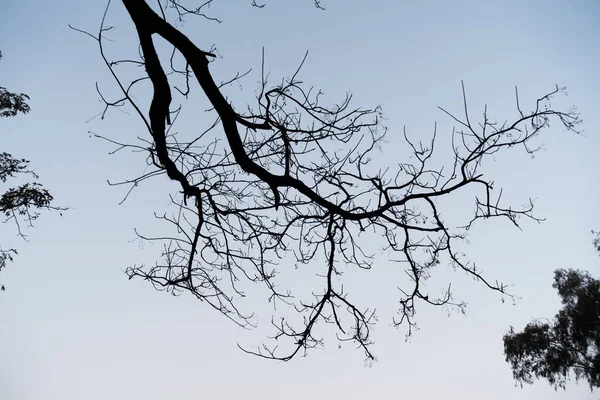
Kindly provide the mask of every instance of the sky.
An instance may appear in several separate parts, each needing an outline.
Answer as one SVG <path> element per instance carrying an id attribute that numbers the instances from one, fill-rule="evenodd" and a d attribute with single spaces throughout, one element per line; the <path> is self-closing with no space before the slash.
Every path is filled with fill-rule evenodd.
<path id="1" fill-rule="evenodd" d="M 201 302 L 154 291 L 147 283 L 127 279 L 123 271 L 129 266 L 153 260 L 158 248 L 136 242 L 133 229 L 160 230 L 152 214 L 163 211 L 174 184 L 158 178 L 140 186 L 122 206 L 125 189 L 106 184 L 144 172 L 143 157 L 128 153 L 108 155 L 113 148 L 89 132 L 130 141 L 147 134 L 137 117 L 113 111 L 103 119 L 90 119 L 103 110 L 94 83 L 110 94 L 117 92 L 92 40 L 67 26 L 97 31 L 106 2 L 3 0 L 0 18 L 0 86 L 30 95 L 31 114 L 1 121 L 2 150 L 28 159 L 59 204 L 71 208 L 62 216 L 46 213 L 28 233 L 29 243 L 18 239 L 10 225 L 2 226 L 1 242 L 16 246 L 20 255 L 0 276 L 8 290 L 0 294 L 0 399 L 235 399 L 374 398 L 463 399 L 596 399 L 584 382 L 556 391 L 543 380 L 522 388 L 515 385 L 502 353 L 502 336 L 512 324 L 518 330 L 533 318 L 553 317 L 561 304 L 550 284 L 556 268 L 582 268 L 598 276 L 598 255 L 593 251 L 591 229 L 600 229 L 598 171 L 600 88 L 600 29 L 597 25 L 600 7 L 596 1 L 455 1 L 323 0 L 326 11 L 315 10 L 312 0 L 270 1 L 264 9 L 253 9 L 247 0 L 216 1 L 210 12 L 224 21 L 219 25 L 191 18 L 180 28 L 203 49 L 215 44 L 221 56 L 210 68 L 218 80 L 253 67 L 253 72 L 243 83 L 226 88 L 227 97 L 241 107 L 255 89 L 264 46 L 266 66 L 276 80 L 292 74 L 308 49 L 309 55 L 300 78 L 323 90 L 332 102 L 349 92 L 365 107 L 381 104 L 388 119 L 389 141 L 378 160 L 382 166 L 394 163 L 403 127 L 415 137 L 429 139 L 435 122 L 442 139 L 452 131 L 452 122 L 436 106 L 461 111 L 461 79 L 465 84 L 471 108 L 480 114 L 485 104 L 498 121 L 514 117 L 514 85 L 518 85 L 524 105 L 558 85 L 567 87 L 568 96 L 555 99 L 556 109 L 576 104 L 584 122 L 582 135 L 571 134 L 554 123 L 538 141 L 545 147 L 533 160 L 517 151 L 499 158 L 484 169 L 516 201 L 536 198 L 537 215 L 547 218 L 543 224 L 524 222 L 522 232 L 500 221 L 482 224 L 470 233 L 468 253 L 490 277 L 509 283 L 520 300 L 502 303 L 501 298 L 465 276 L 440 267 L 431 284 L 452 282 L 457 297 L 468 303 L 466 316 L 420 305 L 417 316 L 420 330 L 406 343 L 403 330 L 390 327 L 399 295 L 391 278 L 397 275 L 398 265 L 382 258 L 363 280 L 360 296 L 379 309 L 380 320 L 374 331 L 376 364 L 365 366 L 363 353 L 348 344 L 338 348 L 334 337 L 325 337 L 328 346 L 285 364 L 243 354 L 236 345 L 256 345 L 270 332 L 266 323 L 251 331 L 240 329 Z M 108 17 L 111 30 L 109 52 L 118 56 L 136 48 L 131 24 L 120 1 L 113 1 Z M 472 203 L 457 198 L 447 205 L 458 213 L 469 211 Z M 265 304 L 249 304 L 265 314 Z M 195 127 L 192 120 L 180 129 Z"/>

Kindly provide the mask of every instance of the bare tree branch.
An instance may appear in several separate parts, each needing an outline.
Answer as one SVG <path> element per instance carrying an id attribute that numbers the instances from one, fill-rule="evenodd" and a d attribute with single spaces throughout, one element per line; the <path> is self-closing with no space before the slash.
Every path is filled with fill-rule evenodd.
<path id="1" fill-rule="evenodd" d="M 266 346 L 242 350 L 264 357 L 287 361 L 325 343 L 315 330 L 321 323 L 335 325 L 339 341 L 351 341 L 361 348 L 368 359 L 373 360 L 371 328 L 377 318 L 373 308 L 356 305 L 340 283 L 342 268 L 370 269 L 376 256 L 365 251 L 365 244 L 376 237 L 383 241 L 382 249 L 400 257 L 412 282 L 410 288 L 400 288 L 399 313 L 393 324 L 407 324 L 409 335 L 414 327 L 417 301 L 464 310 L 465 304 L 454 300 L 450 283 L 439 297 L 427 291 L 425 282 L 439 264 L 448 263 L 503 295 L 510 297 L 505 284 L 490 281 L 456 248 L 476 221 L 497 217 L 506 218 L 518 228 L 521 217 L 542 221 L 534 215 L 532 201 L 520 208 L 505 204 L 491 181 L 485 179 L 481 170 L 482 161 L 495 154 L 518 147 L 534 154 L 533 139 L 554 120 L 570 131 L 576 131 L 580 120 L 575 110 L 557 111 L 548 104 L 553 96 L 563 91 L 557 87 L 537 100 L 531 113 L 522 111 L 517 93 L 517 118 L 501 125 L 489 121 L 486 107 L 482 123 L 474 124 L 469 115 L 466 90 L 462 87 L 464 117 L 441 108 L 459 127 L 453 133 L 452 150 L 454 157 L 449 173 L 431 164 L 438 129 L 428 143 L 414 142 L 404 135 L 412 159 L 381 169 L 373 163 L 381 147 L 387 130 L 380 107 L 366 109 L 355 107 L 349 94 L 336 105 L 324 105 L 322 92 L 304 84 L 298 79 L 303 62 L 291 78 L 269 87 L 262 64 L 262 82 L 255 107 L 249 107 L 241 114 L 221 92 L 222 86 L 245 76 L 241 73 L 225 83 L 217 84 L 208 68 L 215 50 L 203 51 L 168 21 L 163 12 L 160 16 L 143 0 L 122 0 L 140 37 L 141 60 L 110 61 L 103 48 L 103 33 L 108 30 L 103 19 L 98 35 L 91 35 L 99 46 L 101 55 L 123 95 L 114 102 L 102 98 L 107 108 L 130 105 L 143 120 L 151 139 L 142 139 L 142 145 L 132 145 L 109 139 L 118 148 L 146 152 L 152 170 L 139 177 L 120 182 L 134 187 L 151 177 L 165 174 L 179 185 L 180 194 L 170 196 L 178 213 L 156 216 L 173 226 L 174 235 L 139 238 L 164 243 L 163 259 L 152 267 L 138 266 L 128 269 L 128 277 L 142 277 L 160 290 L 191 293 L 243 327 L 253 326 L 253 313 L 244 313 L 237 305 L 246 296 L 242 288 L 247 282 L 264 284 L 269 301 L 291 307 L 298 318 L 273 319 L 274 340 L 286 347 Z M 191 140 L 181 140 L 171 131 L 181 107 L 173 108 L 173 89 L 186 98 L 192 80 L 196 80 L 212 107 L 214 123 Z M 320 264 L 322 288 L 314 288 L 311 300 L 300 299 L 277 284 L 278 261 L 289 262 L 291 257 L 297 265 Z M 449 226 L 441 216 L 438 203 L 467 187 L 479 190 L 472 219 L 460 228 Z M 135 84 L 148 78 L 154 93 L 147 114 L 131 94 Z M 125 84 L 115 69 L 122 65 L 144 65 L 146 75 Z M 178 18 L 192 13 L 213 20 L 204 13 L 211 0 L 193 10 L 171 0 L 166 3 L 178 12 Z M 161 63 L 153 38 L 160 37 L 173 46 L 169 66 Z M 173 63 L 175 53 L 185 61 L 180 68 Z M 185 90 L 175 85 L 176 76 L 184 81 Z"/>

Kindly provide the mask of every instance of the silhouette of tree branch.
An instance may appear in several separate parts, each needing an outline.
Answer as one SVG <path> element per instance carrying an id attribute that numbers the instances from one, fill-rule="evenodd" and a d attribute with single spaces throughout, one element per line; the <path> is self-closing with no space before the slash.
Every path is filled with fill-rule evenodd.
<path id="1" fill-rule="evenodd" d="M 9 180 L 18 177 L 28 176 L 34 180 L 15 187 L 9 187 L 0 196 L 0 212 L 4 217 L 3 223 L 13 222 L 17 230 L 17 235 L 27 241 L 27 237 L 23 230 L 23 224 L 30 227 L 40 214 L 41 209 L 63 211 L 67 209 L 51 205 L 53 197 L 40 183 L 36 182 L 39 178 L 37 174 L 29 168 L 29 161 L 25 159 L 18 159 L 4 151 L 0 155 L 0 182 L 4 184 Z M 5 87 L 0 87 L 0 117 L 15 117 L 20 113 L 27 114 L 30 110 L 30 106 L 25 102 L 30 99 L 27 95 L 9 92 Z M 0 271 L 5 268 L 8 261 L 12 262 L 14 256 L 18 254 L 15 248 L 0 249 Z M 5 286 L 0 284 L 0 290 L 5 290 Z M 0 51 L 0 60 L 3 55 Z"/>
<path id="2" fill-rule="evenodd" d="M 556 269 L 553 286 L 561 298 L 562 307 L 552 320 L 536 320 L 526 325 L 522 331 L 517 333 L 511 325 L 509 332 L 503 336 L 505 360 L 511 365 L 514 379 L 523 386 L 523 383 L 532 384 L 534 379 L 545 379 L 556 388 L 565 388 L 570 376 L 574 376 L 576 380 L 586 380 L 592 390 L 600 386 L 600 281 L 584 271 L 571 269 Z"/>
<path id="3" fill-rule="evenodd" d="M 537 100 L 531 112 L 522 111 L 516 91 L 517 118 L 500 126 L 489 119 L 486 108 L 481 124 L 471 123 L 463 84 L 463 118 L 441 108 L 460 127 L 453 132 L 452 150 L 455 158 L 449 173 L 432 165 L 437 129 L 429 143 L 414 143 L 404 131 L 405 142 L 413 157 L 382 170 L 374 163 L 387 131 L 380 106 L 370 109 L 355 107 L 350 93 L 336 105 L 325 104 L 322 91 L 304 85 L 298 78 L 304 59 L 292 77 L 272 87 L 263 76 L 256 106 L 241 114 L 223 94 L 208 68 L 216 50 L 203 51 L 143 0 L 122 0 L 140 39 L 141 60 L 148 75 L 126 84 L 115 69 L 125 61 L 110 61 L 104 50 L 105 14 L 98 35 L 91 35 L 99 46 L 101 55 L 123 95 L 116 101 L 105 101 L 106 109 L 129 104 L 143 120 L 151 140 L 142 139 L 143 146 L 111 141 L 120 149 L 148 152 L 147 164 L 154 169 L 137 178 L 120 182 L 134 187 L 147 178 L 165 174 L 179 186 L 180 192 L 170 198 L 178 211 L 173 217 L 166 214 L 156 216 L 174 227 L 173 236 L 151 237 L 139 235 L 142 240 L 163 242 L 162 260 L 152 267 L 136 266 L 127 269 L 128 277 L 147 279 L 156 289 L 178 294 L 186 292 L 203 301 L 243 327 L 254 326 L 254 313 L 244 313 L 237 305 L 246 296 L 242 287 L 247 283 L 260 283 L 267 289 L 269 301 L 291 307 L 299 321 L 292 318 L 272 319 L 274 341 L 285 341 L 286 349 L 265 345 L 244 351 L 268 358 L 287 361 L 325 343 L 315 330 L 320 323 L 335 326 L 339 341 L 351 341 L 363 350 L 367 358 L 373 361 L 371 328 L 377 319 L 373 308 L 356 305 L 341 283 L 342 268 L 371 269 L 376 255 L 365 252 L 365 244 L 375 236 L 383 241 L 382 249 L 401 256 L 413 285 L 400 289 L 399 314 L 393 325 L 408 325 L 408 335 L 413 331 L 417 301 L 464 310 L 465 304 L 454 301 L 450 284 L 440 297 L 427 292 L 425 282 L 436 266 L 445 261 L 502 295 L 511 297 L 504 284 L 488 280 L 456 247 L 476 221 L 497 217 L 505 218 L 518 227 L 520 218 L 542 221 L 534 215 L 532 201 L 520 208 L 505 204 L 481 171 L 482 161 L 494 154 L 517 147 L 534 154 L 533 140 L 553 119 L 570 131 L 576 131 L 580 120 L 575 110 L 557 111 L 548 105 L 551 98 L 563 90 L 557 87 Z M 186 98 L 193 78 L 200 86 L 215 116 L 208 128 L 187 141 L 170 132 L 181 107 L 172 112 L 173 89 Z M 322 288 L 314 288 L 312 300 L 297 299 L 288 288 L 282 290 L 276 280 L 280 262 L 321 265 Z M 466 188 L 478 189 L 473 218 L 457 229 L 445 223 L 437 203 Z M 134 84 L 148 78 L 153 94 L 147 115 L 131 94 Z M 167 73 L 155 46 L 155 37 L 161 37 L 173 47 Z M 178 18 L 191 13 L 207 18 L 203 11 L 211 2 L 205 2 L 197 9 L 184 8 L 176 1 L 166 2 L 178 11 Z M 176 68 L 172 60 L 175 52 L 184 59 L 185 68 Z M 177 76 L 185 79 L 185 90 L 178 89 L 173 82 Z M 245 76 L 239 73 L 232 81 Z"/>

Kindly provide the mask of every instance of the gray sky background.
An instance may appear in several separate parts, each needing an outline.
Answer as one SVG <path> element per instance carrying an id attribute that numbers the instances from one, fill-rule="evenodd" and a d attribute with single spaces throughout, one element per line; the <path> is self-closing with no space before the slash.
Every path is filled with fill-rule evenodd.
<path id="1" fill-rule="evenodd" d="M 235 344 L 257 345 L 268 331 L 268 307 L 258 302 L 245 305 L 260 312 L 262 325 L 253 332 L 243 331 L 205 305 L 186 296 L 176 298 L 156 291 L 142 281 L 128 281 L 122 271 L 132 264 L 152 261 L 159 248 L 136 243 L 133 228 L 160 233 L 151 212 L 163 211 L 174 185 L 159 177 L 138 188 L 124 205 L 118 205 L 126 190 L 108 187 L 106 180 L 120 180 L 143 172 L 143 159 L 130 153 L 107 156 L 112 147 L 90 136 L 89 131 L 128 141 L 146 133 L 137 117 L 111 111 L 104 120 L 85 122 L 103 109 L 93 86 L 96 80 L 107 93 L 116 93 L 92 40 L 67 28 L 67 23 L 96 32 L 105 2 L 3 0 L 0 15 L 0 85 L 31 95 L 31 114 L 1 121 L 2 150 L 29 159 L 59 204 L 72 207 L 63 217 L 47 213 L 29 233 L 29 243 L 18 240 L 8 224 L 0 232 L 2 244 L 17 246 L 21 254 L 0 276 L 8 290 L 0 295 L 0 399 L 219 399 L 394 398 L 435 399 L 596 399 L 584 383 L 570 385 L 567 391 L 556 391 L 543 381 L 522 389 L 515 386 L 502 353 L 502 336 L 512 324 L 519 330 L 534 317 L 553 317 L 560 303 L 551 285 L 554 268 L 584 268 L 598 276 L 598 256 L 592 248 L 590 228 L 600 229 L 598 173 L 600 142 L 598 131 L 600 48 L 600 3 L 592 1 L 324 1 L 325 12 L 314 9 L 311 0 L 271 0 L 263 10 L 253 9 L 246 0 L 216 1 L 211 13 L 225 21 L 218 25 L 190 17 L 182 30 L 206 50 L 214 43 L 223 57 L 210 66 L 219 80 L 252 67 L 254 72 L 239 85 L 226 88 L 228 98 L 241 108 L 256 88 L 263 45 L 273 82 L 292 74 L 307 49 L 311 52 L 301 76 L 304 81 L 322 89 L 333 102 L 350 90 L 364 107 L 382 104 L 389 121 L 389 142 L 379 160 L 383 166 L 397 162 L 403 124 L 414 138 L 428 139 L 437 120 L 441 146 L 453 125 L 435 106 L 461 112 L 460 81 L 464 79 L 473 116 L 480 116 L 486 102 L 491 116 L 499 120 L 514 118 L 514 84 L 519 86 L 524 109 L 556 84 L 567 87 L 569 96 L 555 99 L 557 109 L 576 104 L 584 120 L 584 136 L 571 135 L 555 124 L 539 139 L 546 147 L 533 161 L 519 150 L 484 166 L 515 204 L 537 197 L 537 214 L 548 218 L 542 225 L 524 221 L 522 232 L 501 221 L 482 224 L 471 232 L 467 252 L 491 278 L 514 284 L 513 292 L 522 298 L 514 306 L 463 275 L 441 266 L 430 283 L 432 289 L 452 281 L 456 296 L 469 303 L 466 317 L 423 306 L 418 309 L 419 330 L 407 344 L 402 330 L 389 327 L 397 305 L 400 265 L 381 259 L 369 274 L 349 276 L 364 303 L 377 307 L 380 319 L 374 333 L 377 364 L 365 368 L 362 353 L 346 343 L 340 350 L 333 336 L 325 336 L 327 347 L 283 365 L 240 353 Z M 114 1 L 107 22 L 115 26 L 108 52 L 117 55 L 133 49 L 132 25 L 119 1 Z M 446 201 L 447 215 L 472 211 L 472 198 Z M 189 121 L 178 129 L 196 127 Z"/>

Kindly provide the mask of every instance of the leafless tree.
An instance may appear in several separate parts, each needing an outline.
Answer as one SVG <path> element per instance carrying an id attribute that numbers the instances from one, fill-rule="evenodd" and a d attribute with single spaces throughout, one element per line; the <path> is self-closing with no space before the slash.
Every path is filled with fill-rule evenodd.
<path id="1" fill-rule="evenodd" d="M 497 153 L 518 147 L 533 154 L 532 140 L 554 119 L 569 131 L 576 131 L 580 120 L 574 109 L 556 111 L 548 101 L 563 89 L 556 88 L 538 99 L 529 113 L 522 108 L 516 91 L 516 119 L 500 124 L 491 121 L 485 111 L 481 123 L 471 122 L 463 85 L 464 116 L 458 117 L 441 108 L 458 126 L 452 133 L 453 162 L 444 169 L 431 165 L 436 133 L 428 144 L 417 143 L 404 136 L 412 158 L 384 167 L 374 162 L 386 133 L 380 108 L 365 109 L 355 107 L 350 95 L 333 107 L 323 100 L 323 92 L 304 85 L 299 78 L 300 67 L 290 78 L 271 86 L 264 76 L 254 104 L 242 111 L 222 94 L 223 83 L 216 83 L 209 67 L 215 59 L 215 49 L 203 51 L 169 21 L 168 15 L 178 20 L 189 14 L 217 21 L 207 13 L 211 0 L 190 9 L 178 0 L 166 0 L 153 8 L 143 0 L 122 0 L 139 37 L 140 53 L 137 59 L 112 60 L 105 51 L 105 36 L 110 29 L 104 17 L 98 34 L 84 32 L 97 42 L 101 55 L 123 95 L 119 99 L 106 101 L 102 117 L 110 107 L 131 107 L 143 121 L 149 135 L 134 144 L 104 137 L 120 149 L 146 152 L 150 171 L 136 178 L 120 182 L 133 188 L 147 179 L 165 175 L 180 186 L 180 192 L 169 194 L 178 211 L 158 216 L 173 227 L 172 233 L 161 237 L 139 236 L 145 240 L 164 242 L 163 258 L 152 267 L 136 266 L 126 270 L 130 278 L 141 277 L 158 289 L 176 293 L 186 292 L 207 303 L 242 327 L 254 325 L 253 315 L 242 312 L 243 286 L 251 281 L 266 288 L 269 301 L 289 307 L 294 312 L 272 321 L 276 343 L 284 342 L 285 349 L 266 344 L 246 351 L 263 357 L 286 361 L 324 344 L 314 327 L 325 322 L 336 327 L 338 340 L 352 342 L 363 349 L 368 359 L 373 359 L 371 329 L 375 319 L 374 309 L 357 304 L 343 288 L 342 270 L 371 268 L 376 257 L 365 250 L 364 241 L 381 240 L 382 249 L 405 262 L 412 284 L 401 290 L 399 314 L 393 325 L 406 324 L 410 335 L 418 301 L 437 306 L 448 306 L 463 310 L 464 304 L 453 299 L 449 285 L 440 297 L 427 292 L 423 283 L 440 263 L 447 263 L 477 279 L 492 290 L 508 296 L 505 285 L 489 280 L 455 248 L 472 225 L 483 218 L 505 218 L 518 227 L 520 217 L 538 220 L 532 213 L 533 203 L 517 208 L 503 203 L 500 191 L 480 173 L 482 161 Z M 173 129 L 182 108 L 171 105 L 174 97 L 185 102 L 193 80 L 198 83 L 211 107 L 212 123 L 202 133 L 175 134 Z M 276 282 L 277 273 L 293 265 L 318 264 L 322 286 L 312 288 L 313 298 L 301 300 Z M 439 202 L 467 187 L 478 191 L 472 218 L 459 228 L 447 225 L 439 212 Z M 148 111 L 133 96 L 140 83 L 151 83 L 152 96 Z M 133 65 L 145 67 L 145 74 L 131 79 L 124 78 L 122 68 Z M 168 43 L 173 53 L 160 56 L 154 41 L 159 37 Z"/>

